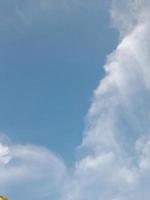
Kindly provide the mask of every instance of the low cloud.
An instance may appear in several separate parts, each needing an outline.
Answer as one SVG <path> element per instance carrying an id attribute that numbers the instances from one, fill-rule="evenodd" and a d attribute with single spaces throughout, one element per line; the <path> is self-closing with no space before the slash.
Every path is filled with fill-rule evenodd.
<path id="1" fill-rule="evenodd" d="M 116 49 L 108 58 L 104 67 L 106 75 L 97 88 L 94 93 L 92 104 L 88 112 L 86 128 L 82 143 L 79 148 L 79 152 L 82 151 L 82 158 L 76 161 L 72 170 L 67 170 L 62 160 L 55 154 L 43 148 L 31 145 L 5 144 L 1 141 L 0 148 L 0 185 L 3 192 L 15 199 L 26 199 L 29 194 L 31 199 L 78 200 L 99 200 L 103 199 L 108 200 L 139 200 L 143 199 L 148 200 L 150 195 L 149 188 L 150 172 L 150 103 L 150 81 L 149 77 L 150 71 L 149 64 L 150 66 L 150 24 L 149 19 L 150 3 L 145 0 L 139 1 L 135 0 L 129 1 L 119 0 L 121 1 L 114 0 L 112 3 L 112 8 L 111 12 L 114 25 L 120 33 L 119 43 Z"/>
<path id="2" fill-rule="evenodd" d="M 26 199 L 29 197 L 32 199 L 46 199 L 55 197 L 59 198 L 60 192 L 57 188 L 60 188 L 60 184 L 62 185 L 65 179 L 66 174 L 66 170 L 62 160 L 48 150 L 44 148 L 31 145 L 22 145 L 12 144 L 7 145 L 1 143 L 0 146 L 0 183 L 1 193 L 9 194 L 12 199 Z"/>

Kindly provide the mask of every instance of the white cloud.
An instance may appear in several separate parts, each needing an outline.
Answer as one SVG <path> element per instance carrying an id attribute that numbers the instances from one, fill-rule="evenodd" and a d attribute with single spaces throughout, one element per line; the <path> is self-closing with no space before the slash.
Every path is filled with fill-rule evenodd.
<path id="1" fill-rule="evenodd" d="M 111 11 L 114 24 L 118 29 L 120 33 L 120 41 L 118 46 L 114 52 L 109 56 L 104 67 L 106 74 L 105 78 L 101 81 L 94 93 L 93 101 L 88 113 L 87 120 L 87 125 L 82 144 L 79 149 L 84 153 L 81 159 L 77 160 L 73 169 L 67 172 L 62 160 L 57 156 L 45 149 L 38 147 L 27 145 L 12 145 L 0 144 L 0 185 L 3 191 L 9 193 L 14 199 L 25 199 L 27 194 L 32 194 L 31 199 L 78 200 L 99 200 L 103 199 L 108 200 L 148 200 L 150 195 L 149 189 L 150 181 L 150 138 L 149 134 L 150 126 L 150 81 L 149 77 L 150 71 L 149 64 L 150 66 L 150 27 L 149 16 L 150 6 L 148 1 L 144 0 L 139 1 L 135 0 L 134 1 L 114 0 Z"/>
<path id="2" fill-rule="evenodd" d="M 1 192 L 6 193 L 4 194 L 9 194 L 12 199 L 18 198 L 19 199 L 26 199 L 29 194 L 31 199 L 45 199 L 57 197 L 58 198 L 60 194 L 60 190 L 58 189 L 65 179 L 64 178 L 66 175 L 66 170 L 62 160 L 48 150 L 41 147 L 37 147 L 32 145 L 14 145 L 16 144 L 6 145 L 0 144 L 0 184 Z"/>
<path id="3" fill-rule="evenodd" d="M 114 52 L 109 56 L 104 67 L 106 74 L 105 78 L 101 81 L 94 93 L 93 101 L 87 117 L 87 125 L 83 141 L 80 148 L 85 155 L 77 164 L 69 189 L 67 200 L 90 200 L 92 199 L 99 200 L 103 199 L 108 200 L 131 200 L 135 199 L 139 200 L 143 199 L 148 200 L 150 195 L 149 189 L 150 151 L 149 133 L 150 123 L 150 107 L 149 103 L 150 99 L 150 83 L 149 79 L 150 69 L 149 67 L 150 63 L 150 24 L 149 19 L 150 3 L 147 1 L 123 1 L 113 1 L 112 12 L 114 23 L 120 33 L 120 41 L 118 46 Z M 143 134 L 146 139 L 143 139 Z"/>

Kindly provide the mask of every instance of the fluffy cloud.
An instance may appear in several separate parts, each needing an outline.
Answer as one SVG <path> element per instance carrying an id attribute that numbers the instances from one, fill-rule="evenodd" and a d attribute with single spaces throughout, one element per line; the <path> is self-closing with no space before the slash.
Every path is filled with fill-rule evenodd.
<path id="1" fill-rule="evenodd" d="M 87 120 L 87 125 L 82 143 L 80 148 L 85 154 L 82 159 L 78 161 L 74 173 L 69 189 L 68 200 L 89 200 L 94 199 L 98 200 L 102 199 L 109 200 L 131 200 L 135 199 L 140 200 L 144 197 L 144 199 L 149 199 L 149 188 L 150 153 L 149 140 L 150 108 L 149 104 L 150 96 L 150 84 L 149 77 L 150 71 L 149 67 L 150 61 L 150 28 L 149 17 L 150 3 L 147 1 L 113 1 L 112 9 L 111 11 L 114 24 L 118 29 L 120 33 L 120 41 L 116 49 L 108 58 L 104 67 L 106 74 L 105 78 L 101 81 L 94 93 L 93 101 L 88 113 Z"/>
<path id="2" fill-rule="evenodd" d="M 150 24 L 149 19 L 150 3 L 146 0 L 130 0 L 126 1 L 122 0 L 114 0 L 112 4 L 112 8 L 111 12 L 114 26 L 120 31 L 120 40 L 117 48 L 108 58 L 104 67 L 106 75 L 95 91 L 92 103 L 87 116 L 87 124 L 82 143 L 78 150 L 82 152 L 82 158 L 78 159 L 72 169 L 66 172 L 64 163 L 60 158 L 49 151 L 40 147 L 28 145 L 5 144 L 1 143 L 0 148 L 0 184 L 2 191 L 7 193 L 15 199 L 25 199 L 27 194 L 31 194 L 31 199 L 45 199 L 68 200 L 99 200 L 103 199 L 108 200 L 139 200 L 143 199 L 148 200 L 150 195 L 149 189 L 150 181 L 150 125 L 150 103 L 150 82 L 149 78 L 150 70 L 149 66 L 150 62 Z"/>
<path id="3" fill-rule="evenodd" d="M 32 145 L 25 145 L 9 144 L 9 145 L 1 143 L 0 146 L 0 184 L 1 192 L 9 195 L 11 199 L 27 199 L 29 195 L 30 199 L 42 199 L 57 198 L 58 200 L 61 190 L 56 189 L 62 185 L 66 175 L 66 170 L 62 160 L 52 153 L 46 149 L 41 147 L 37 147 Z"/>

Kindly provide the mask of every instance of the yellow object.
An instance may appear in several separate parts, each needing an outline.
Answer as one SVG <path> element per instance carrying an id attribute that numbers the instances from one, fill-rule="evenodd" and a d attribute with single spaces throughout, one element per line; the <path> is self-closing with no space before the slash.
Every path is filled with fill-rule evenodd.
<path id="1" fill-rule="evenodd" d="M 0 196 L 0 200 L 8 200 L 6 197 L 2 196 Z"/>

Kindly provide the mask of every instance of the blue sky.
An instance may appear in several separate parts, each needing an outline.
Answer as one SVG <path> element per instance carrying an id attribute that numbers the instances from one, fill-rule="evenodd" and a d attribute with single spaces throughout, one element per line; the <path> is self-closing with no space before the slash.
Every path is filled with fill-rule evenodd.
<path id="1" fill-rule="evenodd" d="M 150 182 L 150 70 L 150 0 L 112 0 L 108 1 L 100 0 L 64 0 L 60 1 L 54 0 L 1 0 L 0 5 L 0 128 L 0 194 L 8 196 L 10 200 L 91 200 L 149 200 L 150 192 L 149 188 Z"/>
<path id="2" fill-rule="evenodd" d="M 8 134 L 13 140 L 23 143 L 32 143 L 46 146 L 59 153 L 68 161 L 73 159 L 75 147 L 81 143 L 82 134 L 84 127 L 84 119 L 88 109 L 93 92 L 103 74 L 102 67 L 105 61 L 107 53 L 110 53 L 115 46 L 117 41 L 117 31 L 111 27 L 109 12 L 109 4 L 102 0 L 96 1 L 70 2 L 67 8 L 63 5 L 65 1 L 60 4 L 56 1 L 54 6 L 48 10 L 41 10 L 35 2 L 31 6 L 31 1 L 24 2 L 20 0 L 13 3 L 6 1 L 1 1 L 1 37 L 0 42 L 1 46 L 0 50 L 1 54 L 0 65 L 0 89 L 1 93 L 0 106 L 0 127 L 1 131 Z M 21 12 L 24 12 L 24 17 L 26 21 L 22 18 Z M 20 13 L 18 13 L 17 9 L 20 9 Z"/>

